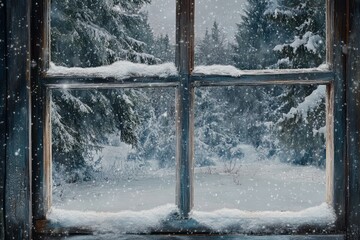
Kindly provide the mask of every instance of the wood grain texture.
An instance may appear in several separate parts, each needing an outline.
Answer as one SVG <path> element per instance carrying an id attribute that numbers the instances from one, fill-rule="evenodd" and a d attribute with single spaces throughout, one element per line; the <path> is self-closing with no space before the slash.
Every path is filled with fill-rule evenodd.
<path id="1" fill-rule="evenodd" d="M 192 74 L 190 80 L 196 87 L 205 86 L 228 86 L 237 85 L 241 86 L 272 85 L 299 84 L 307 85 L 314 84 L 329 84 L 333 82 L 334 77 L 334 73 L 330 71 L 307 69 L 303 70 L 297 70 L 293 72 L 289 71 L 279 71 L 275 70 L 271 71 L 248 71 L 239 76 L 219 75 L 214 75 Z M 170 77 L 166 78 L 152 77 L 147 77 L 129 78 L 121 80 L 117 80 L 113 78 L 101 78 L 57 76 L 48 75 L 41 80 L 43 84 L 50 88 L 79 88 L 83 89 L 100 88 L 127 87 L 140 87 L 144 88 L 159 87 L 175 87 L 180 85 L 179 77 Z"/>
<path id="2" fill-rule="evenodd" d="M 4 214 L 4 199 L 2 196 L 4 196 L 5 172 L 6 144 L 6 121 L 7 123 L 6 101 L 7 91 L 6 74 L 6 21 L 5 23 L 6 17 L 6 9 L 4 0 L 0 0 L 0 197 L 0 239 L 4 239 L 4 225 L 5 221 Z"/>
<path id="3" fill-rule="evenodd" d="M 194 18 L 195 0 L 177 0 L 176 7 L 176 42 L 175 63 L 177 67 L 180 74 L 184 74 L 186 75 L 191 73 L 194 67 Z"/>
<path id="4" fill-rule="evenodd" d="M 203 86 L 249 86 L 272 85 L 299 85 L 322 84 L 329 84 L 333 82 L 334 76 L 333 71 L 319 71 L 311 70 L 293 71 L 295 72 L 287 71 L 282 71 L 275 70 L 271 71 L 249 71 L 239 76 L 215 75 L 203 75 L 193 74 L 192 81 L 196 87 Z"/>
<path id="5" fill-rule="evenodd" d="M 175 87 L 179 85 L 179 77 L 170 77 L 166 78 L 154 77 L 141 77 L 133 78 L 133 77 L 121 80 L 119 80 L 112 78 L 106 78 L 74 77 L 52 76 L 48 75 L 42 79 L 42 83 L 47 87 L 55 89 L 55 88 L 62 89 L 60 88 L 75 89 L 91 89 L 100 88 L 104 89 L 109 88 L 146 88 L 169 87 Z"/>
<path id="6" fill-rule="evenodd" d="M 326 174 L 327 184 L 327 200 L 333 207 L 337 217 L 337 221 L 336 225 L 339 231 L 345 231 L 346 203 L 346 180 L 347 176 L 346 167 L 346 140 L 345 136 L 346 132 L 345 83 L 345 63 L 346 58 L 343 52 L 344 43 L 346 40 L 346 7 L 343 0 L 327 0 L 327 62 L 334 74 L 334 80 L 332 84 L 327 87 L 327 117 L 326 121 L 327 125 L 327 160 L 326 164 L 327 170 Z"/>
<path id="7" fill-rule="evenodd" d="M 32 9 L 33 13 L 31 27 L 33 31 L 32 48 L 32 59 L 35 66 L 32 70 L 33 74 L 31 89 L 34 102 L 31 109 L 34 113 L 32 141 L 35 147 L 32 152 L 34 173 L 33 183 L 35 187 L 33 198 L 36 202 L 33 206 L 35 218 L 43 219 L 51 198 L 51 190 L 48 183 L 51 178 L 51 140 L 50 125 L 47 93 L 40 85 L 45 84 L 52 89 L 66 86 L 72 88 L 146 87 L 178 86 L 177 97 L 177 203 L 182 213 L 182 218 L 187 218 L 192 206 L 193 192 L 193 111 L 194 99 L 193 86 L 255 85 L 278 84 L 327 84 L 327 114 L 327 185 L 328 201 L 333 204 L 337 217 L 337 231 L 343 231 L 347 228 L 347 239 L 359 239 L 360 188 L 359 184 L 360 152 L 360 108 L 360 92 L 358 88 L 360 84 L 359 49 L 360 19 L 359 0 L 327 0 L 328 53 L 327 58 L 332 70 L 327 72 L 287 73 L 282 74 L 270 73 L 248 73 L 238 77 L 211 75 L 213 76 L 196 75 L 192 76 L 194 36 L 193 22 L 194 0 L 177 1 L 177 39 L 176 64 L 182 76 L 162 82 L 152 79 L 129 79 L 120 83 L 110 78 L 106 79 L 66 78 L 48 76 L 46 80 L 41 79 L 48 64 L 48 53 L 47 16 L 44 12 L 47 1 L 33 1 Z M 0 109 L 1 119 L 7 119 L 5 123 L 0 123 L 0 131 L 5 130 L 4 136 L 8 135 L 8 143 L 2 153 L 6 159 L 6 198 L 5 210 L 7 215 L 6 222 L 7 237 L 22 239 L 29 238 L 31 225 L 30 172 L 30 126 L 29 63 L 29 17 L 30 1 L 9 0 L 5 2 L 6 11 L 0 8 L 0 26 L 6 22 L 6 26 L 0 29 L 0 35 L 7 29 L 11 29 L 4 42 L 0 42 L 0 80 L 5 83 L 0 85 L 1 102 Z M 4 48 L 5 44 L 10 48 L 6 59 L 1 59 L 6 54 Z M 9 68 L 6 75 L 5 70 L 7 61 Z M 4 92 L 10 98 L 5 102 Z M 0 171 L 4 171 L 2 167 L 0 160 Z M 9 21 L 16 18 L 20 21 Z M 0 179 L 0 190 L 3 185 Z"/>
<path id="8" fill-rule="evenodd" d="M 177 15 L 176 22 L 176 65 L 180 74 L 180 82 L 176 92 L 176 178 L 176 203 L 179 208 L 181 218 L 187 219 L 193 206 L 194 185 L 193 187 L 194 171 L 193 165 L 194 159 L 194 90 L 191 81 L 191 74 L 194 64 L 194 0 L 177 0 L 176 11 Z"/>
<path id="9" fill-rule="evenodd" d="M 360 239 L 360 39 L 360 0 L 349 0 L 348 3 L 347 10 L 349 23 L 348 24 L 347 56 L 346 75 L 347 82 L 346 86 L 347 108 L 347 119 L 348 123 L 347 134 L 347 145 L 348 143 L 347 155 L 349 167 L 348 168 L 349 180 L 348 187 L 349 191 L 348 196 L 348 212 L 347 219 L 348 239 Z"/>
<path id="10" fill-rule="evenodd" d="M 329 235 L 336 234 L 336 229 L 332 226 L 323 227 L 325 225 L 312 225 L 302 224 L 297 227 L 286 226 L 285 224 L 273 225 L 265 224 L 260 231 L 252 232 L 247 229 L 239 225 L 237 230 L 233 229 L 231 232 L 225 231 L 216 231 L 212 230 L 209 227 L 191 219 L 187 219 L 183 220 L 179 219 L 180 220 L 171 220 L 163 221 L 157 226 L 152 229 L 149 229 L 145 232 L 137 234 L 140 235 L 150 236 L 154 234 L 179 234 L 191 236 L 195 236 L 199 234 L 210 236 L 215 235 L 240 234 L 263 236 L 276 235 L 288 235 L 286 234 L 295 235 L 304 235 L 315 234 L 322 235 L 324 238 Z M 71 227 L 65 225 L 67 223 L 39 220 L 35 222 L 35 231 L 37 235 L 45 236 L 72 235 L 91 235 L 95 233 L 91 227 Z M 135 233 L 127 233 L 131 235 Z"/>
<path id="11" fill-rule="evenodd" d="M 107 240 L 169 240 L 167 239 L 176 240 L 345 240 L 345 235 L 308 235 L 304 236 L 298 235 L 284 235 L 262 236 L 252 236 L 231 234 L 229 235 L 212 235 L 198 234 L 190 236 L 189 235 L 173 234 L 168 235 L 166 234 L 142 235 L 125 235 L 113 236 L 107 236 Z M 71 240 L 100 240 L 102 236 L 62 236 L 58 237 L 44 236 L 40 236 L 35 240 L 60 240 L 64 239 Z"/>
<path id="12" fill-rule="evenodd" d="M 32 226 L 31 211 L 31 153 L 30 130 L 31 126 L 30 97 L 30 11 L 30 1 L 12 0 L 6 0 L 6 25 L 7 57 L 6 61 L 7 65 L 7 127 L 6 160 L 5 207 L 5 229 L 6 235 L 5 239 L 30 239 Z"/>
<path id="13" fill-rule="evenodd" d="M 51 170 L 46 162 L 51 161 L 46 153 L 46 148 L 51 142 L 45 135 L 49 134 L 50 128 L 47 127 L 46 114 L 46 110 L 49 104 L 49 101 L 46 97 L 46 88 L 43 84 L 42 78 L 48 68 L 49 62 L 49 23 L 48 21 L 50 12 L 49 5 L 50 5 L 49 0 L 32 0 L 31 25 L 31 63 L 32 61 L 31 78 L 32 110 L 32 159 L 32 183 L 33 187 L 32 198 L 33 202 L 32 207 L 33 215 L 33 219 L 45 219 L 50 206 L 51 192 L 48 187 L 51 185 L 51 179 L 49 179 L 49 174 L 51 174 Z"/>

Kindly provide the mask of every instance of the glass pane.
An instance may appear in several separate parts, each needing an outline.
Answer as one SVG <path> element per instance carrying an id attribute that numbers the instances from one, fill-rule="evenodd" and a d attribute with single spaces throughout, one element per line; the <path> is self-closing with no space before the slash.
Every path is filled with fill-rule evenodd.
<path id="1" fill-rule="evenodd" d="M 70 210 L 95 211 L 143 210 L 170 203 L 174 204 L 175 194 L 175 89 L 122 89 L 100 90 L 74 90 L 64 89 L 52 91 L 51 112 L 52 136 L 52 153 L 53 207 Z"/>
<path id="2" fill-rule="evenodd" d="M 306 0 L 286 1 L 230 0 L 196 0 L 196 15 L 195 30 L 196 40 L 195 59 L 196 65 L 212 65 L 216 64 L 231 65 L 241 70 L 289 68 L 313 68 L 325 63 L 325 32 L 326 28 L 325 15 L 325 0 L 316 1 Z"/>
<path id="3" fill-rule="evenodd" d="M 267 86 L 265 87 L 238 87 L 204 88 L 196 89 L 195 136 L 195 210 L 209 211 L 224 208 L 233 208 L 252 211 L 278 210 L 283 211 L 287 210 L 295 211 L 319 205 L 325 201 L 325 86 Z"/>
<path id="4" fill-rule="evenodd" d="M 109 65 L 117 61 L 130 61 L 135 63 L 156 64 L 174 61 L 174 44 L 173 39 L 170 39 L 169 35 L 175 28 L 175 14 L 170 14 L 166 11 L 160 11 L 161 9 L 166 8 L 166 4 L 156 8 L 149 6 L 151 1 L 147 0 L 131 1 L 102 1 L 52 0 L 51 9 L 51 60 L 57 65 L 71 67 L 91 67 L 105 65 Z M 154 16 L 169 21 L 164 26 L 168 31 L 157 28 L 160 25 L 154 20 Z"/>

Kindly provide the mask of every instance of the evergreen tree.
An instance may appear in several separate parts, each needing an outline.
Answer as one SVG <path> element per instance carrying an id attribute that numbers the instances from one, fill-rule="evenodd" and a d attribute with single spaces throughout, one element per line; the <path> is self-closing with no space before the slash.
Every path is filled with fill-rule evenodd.
<path id="1" fill-rule="evenodd" d="M 234 131 L 233 124 L 230 117 L 233 110 L 224 97 L 225 90 L 221 88 L 201 88 L 196 91 L 195 123 L 195 157 L 197 166 L 205 166 L 214 165 L 222 162 L 226 168 L 233 166 L 234 163 L 242 158 L 243 152 L 237 147 L 244 140 L 238 137 L 238 133 Z"/>
<path id="2" fill-rule="evenodd" d="M 52 23 L 51 34 L 52 60 L 58 65 L 88 67 L 110 64 L 118 60 L 127 60 L 135 62 L 152 64 L 160 61 L 153 56 L 144 52 L 149 50 L 153 42 L 153 35 L 147 20 L 147 16 L 140 12 L 141 7 L 151 0 L 102 1 L 98 0 L 90 0 L 80 1 L 52 1 Z M 98 163 L 97 159 L 93 159 L 94 151 L 101 150 L 101 145 L 107 143 L 109 134 L 117 134 L 122 141 L 137 147 L 139 138 L 136 131 L 136 127 L 139 123 L 139 119 L 134 111 L 137 100 L 143 96 L 139 91 L 114 89 L 112 90 L 57 90 L 52 92 L 52 121 L 54 174 L 63 173 L 67 181 L 85 180 L 91 178 L 91 171 L 95 170 Z"/>
<path id="3" fill-rule="evenodd" d="M 242 69 L 266 69 L 277 61 L 271 50 L 282 37 L 282 35 L 278 30 L 276 24 L 270 21 L 270 18 L 266 15 L 269 5 L 269 0 L 248 0 L 246 7 L 242 16 L 242 21 L 237 26 L 237 31 L 235 35 L 235 42 L 233 45 L 233 59 L 236 67 Z M 279 103 L 276 101 L 276 97 L 279 93 L 279 87 L 271 86 L 263 87 L 240 87 L 232 88 L 230 92 L 226 95 L 229 101 L 234 108 L 234 112 L 232 115 L 232 120 L 235 124 L 234 131 L 238 132 L 242 137 L 244 143 L 250 144 L 259 149 L 269 148 L 274 148 L 273 139 L 271 135 L 271 123 L 276 117 L 277 113 L 274 111 L 277 107 Z"/>
<path id="4" fill-rule="evenodd" d="M 283 68 L 302 68 L 317 67 L 325 61 L 325 31 L 326 27 L 325 16 L 325 0 L 316 1 L 306 0 L 297 0 L 293 1 L 285 0 L 279 0 L 268 7 L 267 15 L 271 20 L 283 29 L 285 39 L 282 40 L 282 43 L 275 46 L 274 50 L 278 57 L 278 67 Z"/>
<path id="5" fill-rule="evenodd" d="M 146 162 L 150 160 L 155 160 L 160 168 L 175 167 L 175 143 L 176 145 L 175 136 L 175 93 L 174 89 L 168 88 L 157 88 L 153 89 L 141 90 L 142 95 L 141 102 L 139 101 L 135 110 L 137 116 L 139 116 L 139 125 L 136 132 L 139 139 L 138 141 L 138 145 L 133 151 L 129 158 L 141 162 L 146 165 Z"/>
<path id="6" fill-rule="evenodd" d="M 237 25 L 238 28 L 235 37 L 235 43 L 233 46 L 233 59 L 235 63 L 235 66 L 241 69 L 263 69 L 267 68 L 275 62 L 275 58 L 272 50 L 281 37 L 280 32 L 278 32 L 275 25 L 270 21 L 269 17 L 265 14 L 268 9 L 268 0 L 248 0 L 242 18 L 242 22 Z"/>
<path id="7" fill-rule="evenodd" d="M 228 45 L 225 40 L 224 34 L 220 30 L 218 23 L 214 21 L 210 35 L 207 28 L 204 37 L 198 45 L 197 50 L 195 54 L 195 60 L 198 65 L 208 65 L 221 64 L 225 65 L 227 64 L 231 64 L 231 60 L 230 53 Z"/>
<path id="8" fill-rule="evenodd" d="M 234 60 L 237 67 L 243 69 L 292 68 L 316 67 L 324 61 L 324 33 L 325 29 L 324 6 L 324 1 L 295 1 L 281 0 L 277 1 L 265 0 L 258 1 L 248 0 L 248 4 L 241 22 L 238 26 L 234 48 Z M 270 122 L 271 128 L 260 126 L 263 124 L 243 124 L 247 129 L 239 130 L 250 134 L 247 138 L 252 139 L 253 146 L 271 146 L 269 153 L 278 152 L 284 160 L 299 164 L 311 164 L 324 165 L 324 138 L 317 129 L 322 129 L 325 122 L 324 115 L 324 98 L 317 101 L 317 105 L 307 109 L 307 114 L 301 114 L 301 111 L 293 113 L 294 117 L 286 119 L 287 114 L 303 104 L 307 97 L 315 94 L 318 89 L 314 86 L 279 86 L 277 87 L 264 87 L 263 93 L 255 92 L 249 88 L 245 88 L 246 97 L 242 104 L 238 106 L 238 111 L 246 111 L 245 103 L 248 102 L 255 105 L 249 113 L 250 122 L 259 123 Z M 237 90 L 235 95 L 229 94 L 228 96 L 235 99 L 237 96 L 244 97 L 244 90 Z M 255 117 L 255 115 L 264 116 L 266 118 Z M 267 140 L 272 138 L 273 144 Z"/>
<path id="9" fill-rule="evenodd" d="M 151 49 L 151 53 L 158 58 L 163 62 L 174 62 L 175 58 L 175 48 L 174 46 L 170 44 L 170 40 L 168 35 L 166 34 L 165 36 L 161 35 L 157 38 L 155 38 L 153 46 Z"/>
<path id="10" fill-rule="evenodd" d="M 118 60 L 127 60 L 135 62 L 150 63 L 155 63 L 156 59 L 151 55 L 145 54 L 146 43 L 144 40 L 151 43 L 152 33 L 148 24 L 146 15 L 140 12 L 141 7 L 151 0 L 138 0 L 134 1 L 130 0 L 122 1 L 118 0 L 112 1 L 90 0 L 78 1 L 71 0 L 67 1 L 52 1 L 51 29 L 52 31 L 51 37 L 52 59 L 56 64 L 68 66 L 90 67 L 110 64 Z"/>
<path id="11" fill-rule="evenodd" d="M 308 95 L 291 95 L 291 92 L 300 92 L 298 89 L 289 87 L 283 96 L 283 100 L 291 98 L 295 99 L 297 101 L 292 108 L 282 115 L 276 123 L 275 133 L 278 140 L 278 147 L 279 153 L 283 160 L 292 163 L 303 165 L 308 165 L 325 166 L 325 119 L 325 86 L 319 86 Z"/>
<path id="12" fill-rule="evenodd" d="M 108 135 L 116 132 L 121 141 L 136 146 L 138 140 L 134 131 L 139 121 L 136 115 L 133 114 L 135 106 L 136 91 L 126 90 L 52 90 L 52 97 L 51 110 L 53 143 L 53 156 L 55 173 L 65 174 L 66 181 L 75 181 L 91 179 L 91 172 L 97 168 L 98 160 L 93 158 L 94 151 L 100 151 L 102 145 L 108 142 Z"/>
<path id="13" fill-rule="evenodd" d="M 283 153 L 285 160 L 299 164 L 306 164 L 325 165 L 325 141 L 324 134 L 317 131 L 325 126 L 325 97 L 316 86 L 287 86 L 283 88 L 283 92 L 279 97 L 283 104 L 278 109 L 285 117 L 292 111 L 293 118 L 286 117 L 277 122 L 277 134 L 279 141 L 279 148 Z M 325 1 L 312 1 L 308 0 L 302 1 L 299 0 L 295 1 L 282 0 L 274 2 L 269 7 L 267 14 L 278 26 L 282 26 L 285 38 L 282 43 L 278 44 L 274 49 L 277 56 L 278 60 L 274 67 L 285 68 L 307 68 L 316 67 L 325 62 Z M 315 95 L 321 96 L 311 108 L 305 110 L 293 111 L 303 105 L 307 98 Z"/>

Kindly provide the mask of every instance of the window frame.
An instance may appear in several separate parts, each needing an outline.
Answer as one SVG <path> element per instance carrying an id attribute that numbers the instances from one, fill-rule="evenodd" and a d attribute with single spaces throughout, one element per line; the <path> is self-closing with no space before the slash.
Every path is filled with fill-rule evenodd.
<path id="1" fill-rule="evenodd" d="M 179 207 L 181 219 L 187 219 L 193 205 L 193 185 L 194 173 L 193 169 L 194 143 L 193 133 L 194 125 L 194 88 L 204 86 L 243 86 L 299 84 L 323 84 L 327 86 L 326 108 L 327 112 L 326 125 L 326 166 L 327 192 L 326 201 L 334 208 L 337 218 L 334 228 L 324 230 L 314 226 L 306 226 L 295 231 L 288 229 L 277 229 L 283 234 L 344 233 L 346 224 L 347 204 L 349 194 L 346 190 L 349 166 L 345 157 L 346 153 L 346 119 L 343 111 L 345 100 L 343 61 L 344 55 L 341 51 L 347 34 L 340 28 L 347 17 L 342 15 L 348 10 L 349 5 L 337 0 L 327 0 L 327 62 L 329 66 L 328 70 L 303 69 L 297 70 L 251 70 L 238 77 L 228 76 L 191 74 L 194 67 L 194 0 L 177 0 L 176 13 L 176 63 L 179 73 L 178 79 L 171 79 L 167 82 L 163 79 L 146 77 L 138 78 L 130 78 L 121 82 L 115 81 L 111 78 L 65 77 L 58 75 L 50 75 L 46 73 L 49 67 L 50 35 L 49 21 L 50 17 L 50 0 L 36 0 L 32 2 L 31 19 L 31 58 L 34 64 L 31 69 L 32 107 L 32 133 L 31 137 L 33 146 L 32 176 L 38 176 L 32 178 L 32 213 L 34 221 L 35 232 L 48 233 L 54 230 L 54 226 L 49 225 L 46 219 L 46 215 L 51 206 L 51 156 L 50 95 L 51 89 L 60 88 L 65 83 L 69 88 L 120 87 L 147 87 L 155 83 L 157 87 L 176 86 L 177 132 L 176 157 L 177 164 L 176 187 L 176 203 Z M 165 229 L 164 232 L 179 232 L 179 229 Z M 77 228 L 70 231 L 77 232 Z M 60 231 L 69 231 L 68 228 Z"/>

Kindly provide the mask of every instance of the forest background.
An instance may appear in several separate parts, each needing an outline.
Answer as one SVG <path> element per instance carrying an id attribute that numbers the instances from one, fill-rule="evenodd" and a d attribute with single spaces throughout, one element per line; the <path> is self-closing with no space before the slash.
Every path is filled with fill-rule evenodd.
<path id="1" fill-rule="evenodd" d="M 253 146 L 265 159 L 282 161 L 291 164 L 325 166 L 325 86 L 290 86 L 281 86 L 201 88 L 196 88 L 195 131 L 195 166 L 210 166 L 220 164 L 231 167 L 234 162 L 243 160 L 244 153 L 240 146 L 245 144 Z M 52 91 L 51 113 L 53 142 L 53 168 L 55 178 L 65 178 L 69 182 L 88 180 L 101 168 L 102 157 L 98 153 L 107 145 L 127 144 L 133 148 L 126 160 L 139 168 L 147 168 L 150 161 L 156 161 L 160 169 L 175 166 L 175 89 L 134 89 L 76 90 L 62 89 Z M 325 62 L 325 2 L 305 0 L 247 0 L 240 17 L 241 21 L 235 23 L 236 31 L 232 38 L 225 34 L 223 26 L 214 19 L 210 28 L 197 38 L 195 56 L 195 65 L 231 65 L 242 70 L 257 69 L 279 69 L 316 68 Z M 144 11 L 144 6 L 151 4 L 151 0 L 115 0 L 111 1 L 95 0 L 77 1 L 73 0 L 63 1 L 53 0 L 51 19 L 51 60 L 56 66 L 77 67 L 93 67 L 111 64 L 120 60 L 152 65 L 175 61 L 174 44 L 168 34 L 155 34 L 149 22 L 149 12 Z"/>

